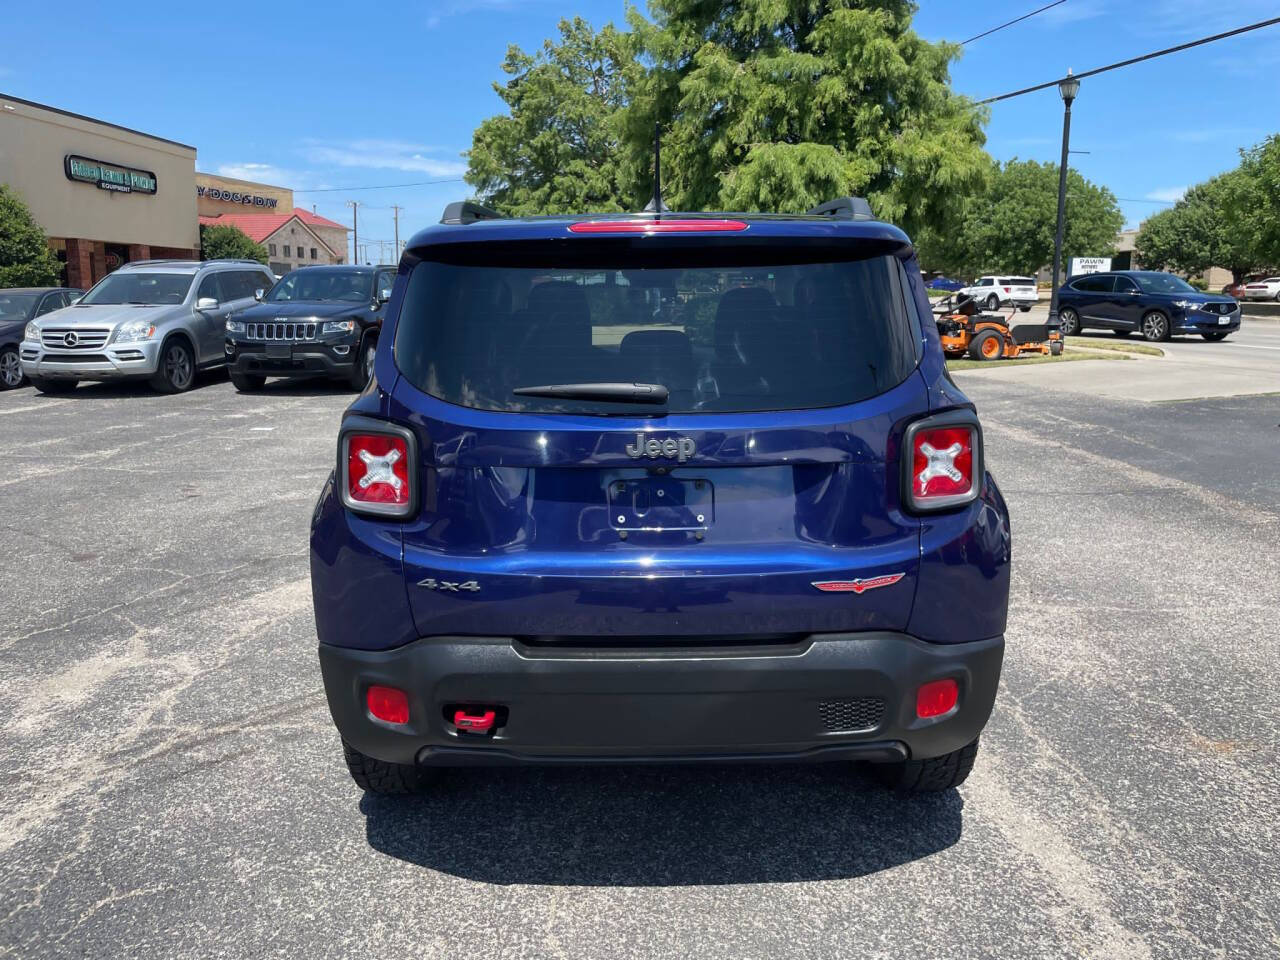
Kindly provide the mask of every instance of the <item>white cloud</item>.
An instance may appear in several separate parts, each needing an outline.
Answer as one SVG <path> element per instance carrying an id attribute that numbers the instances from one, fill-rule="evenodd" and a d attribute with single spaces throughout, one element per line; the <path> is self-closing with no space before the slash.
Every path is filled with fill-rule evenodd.
<path id="1" fill-rule="evenodd" d="M 363 139 L 343 142 L 314 141 L 303 147 L 302 154 L 313 164 L 335 167 L 369 169 L 388 169 L 419 173 L 441 178 L 460 176 L 466 171 L 466 165 L 460 161 L 447 158 L 448 148 L 390 140 Z M 428 156 L 433 153 L 447 156 Z"/>
<path id="2" fill-rule="evenodd" d="M 1162 188 L 1148 192 L 1144 198 L 1149 200 L 1167 203 L 1175 203 L 1183 197 L 1187 190 L 1186 186 Z"/>

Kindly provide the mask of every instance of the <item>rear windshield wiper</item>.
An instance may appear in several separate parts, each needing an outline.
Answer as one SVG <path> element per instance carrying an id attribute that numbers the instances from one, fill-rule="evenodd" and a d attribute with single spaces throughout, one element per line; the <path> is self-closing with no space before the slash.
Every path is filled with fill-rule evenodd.
<path id="1" fill-rule="evenodd" d="M 588 383 L 552 384 L 520 387 L 513 390 L 514 395 L 564 399 L 573 399 L 650 404 L 658 405 L 667 403 L 669 395 L 668 387 L 660 384 L 613 382 Z"/>

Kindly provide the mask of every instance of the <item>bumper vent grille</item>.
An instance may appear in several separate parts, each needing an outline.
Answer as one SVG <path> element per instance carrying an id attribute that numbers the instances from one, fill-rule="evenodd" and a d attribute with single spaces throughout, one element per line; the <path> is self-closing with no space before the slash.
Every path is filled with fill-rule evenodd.
<path id="1" fill-rule="evenodd" d="M 1213 313 L 1225 316 L 1230 315 L 1236 308 L 1235 304 L 1214 302 L 1216 303 L 1211 303 L 1205 304 L 1203 308 L 1206 312 Z"/>
<path id="2" fill-rule="evenodd" d="M 306 341 L 315 339 L 318 327 L 317 322 L 286 322 L 264 323 L 251 322 L 246 324 L 246 338 L 250 340 L 265 341 Z"/>
<path id="3" fill-rule="evenodd" d="M 885 703 L 881 698 L 868 697 L 864 698 L 820 701 L 819 709 L 824 729 L 830 732 L 869 730 L 879 726 L 883 719 L 885 710 Z"/>

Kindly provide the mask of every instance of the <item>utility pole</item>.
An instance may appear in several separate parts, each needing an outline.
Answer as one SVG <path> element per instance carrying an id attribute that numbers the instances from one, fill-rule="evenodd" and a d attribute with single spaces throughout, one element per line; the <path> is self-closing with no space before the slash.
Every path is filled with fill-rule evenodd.
<path id="1" fill-rule="evenodd" d="M 403 208 L 397 205 L 392 205 L 394 224 L 394 238 L 393 259 L 398 261 L 400 254 L 400 245 L 399 236 L 398 217 L 399 213 Z"/>
<path id="2" fill-rule="evenodd" d="M 359 202 L 355 201 L 346 201 L 353 211 L 353 251 L 356 264 L 360 262 L 359 254 L 358 231 L 358 210 Z"/>
<path id="3" fill-rule="evenodd" d="M 1066 227 L 1066 164 L 1070 158 L 1071 144 L 1071 106 L 1080 90 L 1080 81 L 1071 75 L 1071 69 L 1057 85 L 1057 91 L 1062 98 L 1062 162 L 1057 167 L 1057 228 L 1053 236 L 1053 285 L 1048 303 L 1048 323 L 1051 329 L 1060 324 L 1057 314 L 1057 290 L 1062 274 L 1062 235 Z M 1072 332 L 1079 333 L 1079 329 Z"/>

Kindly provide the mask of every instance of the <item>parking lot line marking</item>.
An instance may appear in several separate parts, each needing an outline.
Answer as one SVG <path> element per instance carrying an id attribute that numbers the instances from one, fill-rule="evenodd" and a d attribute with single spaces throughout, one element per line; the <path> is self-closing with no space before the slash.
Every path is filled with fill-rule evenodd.
<path id="1" fill-rule="evenodd" d="M 254 427 L 249 429 L 252 431 L 270 431 L 274 430 L 274 427 Z"/>

